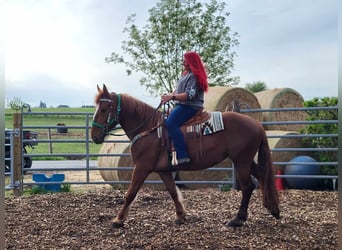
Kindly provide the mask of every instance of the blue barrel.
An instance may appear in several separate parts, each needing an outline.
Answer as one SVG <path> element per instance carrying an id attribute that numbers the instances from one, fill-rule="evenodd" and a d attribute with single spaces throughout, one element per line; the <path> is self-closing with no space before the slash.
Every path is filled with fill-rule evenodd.
<path id="1" fill-rule="evenodd" d="M 309 163 L 314 163 L 317 161 L 311 157 L 307 156 L 296 156 L 290 161 L 288 165 L 286 165 L 284 172 L 285 175 L 319 175 L 321 174 L 321 170 L 319 165 L 311 164 Z M 320 186 L 321 180 L 316 178 L 286 178 L 285 180 L 288 188 L 297 189 L 316 189 Z M 300 163 L 305 163 L 303 164 Z"/>

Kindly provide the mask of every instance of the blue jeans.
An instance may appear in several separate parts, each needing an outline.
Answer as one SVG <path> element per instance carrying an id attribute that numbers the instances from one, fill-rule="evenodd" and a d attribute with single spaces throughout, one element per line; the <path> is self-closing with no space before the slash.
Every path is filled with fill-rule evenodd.
<path id="1" fill-rule="evenodd" d="M 186 158 L 184 157 L 189 157 L 187 151 L 183 135 L 179 127 L 183 124 L 197 113 L 198 109 L 197 108 L 186 105 L 176 105 L 171 112 L 165 122 L 165 124 L 174 146 L 177 154 L 177 159 Z"/>

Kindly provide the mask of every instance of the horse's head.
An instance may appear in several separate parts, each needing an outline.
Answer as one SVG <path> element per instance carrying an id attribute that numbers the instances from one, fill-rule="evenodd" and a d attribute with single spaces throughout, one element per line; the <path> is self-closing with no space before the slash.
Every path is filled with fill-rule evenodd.
<path id="1" fill-rule="evenodd" d="M 98 93 L 95 99 L 96 109 L 93 118 L 91 133 L 92 140 L 97 144 L 103 143 L 105 137 L 119 122 L 119 118 L 121 106 L 121 96 L 116 94 L 110 94 L 107 88 L 104 83 L 102 90 L 97 85 Z"/>

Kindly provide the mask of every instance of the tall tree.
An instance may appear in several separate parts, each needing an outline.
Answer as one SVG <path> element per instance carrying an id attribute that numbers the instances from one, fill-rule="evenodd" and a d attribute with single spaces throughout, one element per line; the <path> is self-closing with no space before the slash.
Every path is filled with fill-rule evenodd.
<path id="1" fill-rule="evenodd" d="M 215 0 L 211 0 L 210 3 L 201 3 L 194 0 L 161 0 L 157 5 L 149 10 L 149 16 L 147 24 L 140 29 L 135 23 L 135 14 L 128 17 L 124 31 L 129 37 L 129 41 L 122 41 L 122 49 L 125 55 L 121 55 L 115 52 L 105 59 L 106 62 L 121 63 L 125 64 L 128 76 L 134 71 L 144 74 L 140 79 L 140 84 L 146 87 L 150 94 L 157 95 L 167 92 L 172 92 L 176 82 L 182 71 L 182 66 L 183 54 L 187 51 L 195 51 L 200 54 L 207 69 L 210 86 L 221 85 L 231 86 L 238 83 L 239 78 L 230 76 L 233 68 L 233 60 L 236 55 L 232 50 L 233 47 L 238 45 L 237 34 L 232 32 L 229 27 L 227 21 L 230 13 L 225 11 L 226 3 Z"/>

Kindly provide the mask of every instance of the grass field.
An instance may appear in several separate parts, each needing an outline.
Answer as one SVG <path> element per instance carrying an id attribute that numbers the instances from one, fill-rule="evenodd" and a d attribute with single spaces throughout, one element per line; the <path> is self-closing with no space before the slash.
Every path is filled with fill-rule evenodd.
<path id="1" fill-rule="evenodd" d="M 79 126 L 80 124 L 84 125 L 85 116 L 79 115 L 75 115 L 75 113 L 87 113 L 91 114 L 94 112 L 94 108 L 32 108 L 32 113 L 35 115 L 24 115 L 23 118 L 24 125 L 42 125 L 44 126 L 52 124 L 55 125 L 60 122 L 60 123 L 64 123 L 70 126 Z M 17 111 L 10 109 L 5 109 L 5 128 L 13 128 L 13 115 Z M 49 115 L 39 114 L 43 112 L 48 113 L 57 113 L 55 114 L 47 114 Z M 64 114 L 57 114 L 62 113 Z"/>
<path id="2" fill-rule="evenodd" d="M 39 142 L 37 146 L 33 149 L 32 153 L 37 154 L 47 154 L 51 153 L 56 154 L 61 154 L 65 153 L 72 154 L 84 154 L 86 151 L 86 142 L 81 141 L 85 141 L 87 132 L 85 128 L 79 128 L 86 126 L 86 122 L 88 117 L 88 125 L 91 126 L 92 114 L 95 108 L 32 108 L 32 114 L 23 114 L 23 124 L 24 130 L 29 130 L 38 132 L 39 140 L 44 140 L 51 139 L 57 141 L 52 143 L 44 142 Z M 13 113 L 16 111 L 9 109 L 5 109 L 5 127 L 9 129 L 13 128 Z M 57 133 L 57 123 L 64 123 L 68 128 L 68 133 Z M 98 153 L 100 149 L 101 145 L 96 145 L 93 143 L 89 143 L 89 153 Z M 43 160 L 52 159 L 66 159 L 63 157 L 53 157 L 49 156 L 47 157 L 34 157 L 35 160 L 39 159 Z M 78 140 L 78 142 L 58 142 L 58 140 Z M 24 128 L 28 126 L 35 126 L 38 128 Z M 42 112 L 49 113 L 47 114 L 42 114 Z M 89 116 L 85 115 L 89 113 Z"/>

